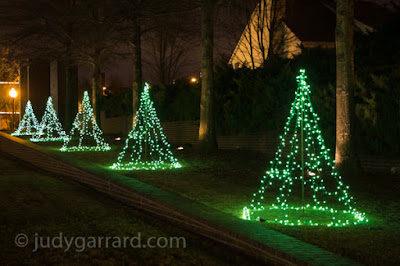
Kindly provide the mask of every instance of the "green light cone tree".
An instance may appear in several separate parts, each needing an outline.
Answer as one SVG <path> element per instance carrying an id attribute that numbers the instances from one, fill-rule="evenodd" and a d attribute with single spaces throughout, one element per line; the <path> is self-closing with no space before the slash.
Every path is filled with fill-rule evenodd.
<path id="1" fill-rule="evenodd" d="M 38 121 L 34 113 L 32 105 L 30 101 L 31 100 L 28 100 L 26 106 L 24 115 L 22 119 L 19 124 L 18 129 L 10 135 L 16 136 L 20 136 L 25 135 L 30 136 L 28 135 L 33 135 L 38 131 L 40 126 L 39 125 Z"/>
<path id="2" fill-rule="evenodd" d="M 133 128 L 129 134 L 123 150 L 119 155 L 117 162 L 113 164 L 110 168 L 117 170 L 150 170 L 163 169 L 180 168 L 181 166 L 170 150 L 170 145 L 167 141 L 162 128 L 149 94 L 149 85 L 146 83 L 140 99 L 140 105 L 135 117 L 135 123 Z"/>
<path id="3" fill-rule="evenodd" d="M 337 226 L 345 226 L 368 222 L 364 213 L 358 212 L 355 208 L 355 203 L 348 191 L 349 187 L 344 185 L 340 175 L 336 171 L 334 161 L 330 158 L 329 151 L 326 147 L 318 125 L 319 116 L 313 110 L 310 98 L 310 88 L 306 81 L 305 71 L 300 69 L 300 74 L 297 78 L 298 86 L 284 130 L 283 135 L 280 136 L 280 143 L 273 159 L 270 163 L 270 169 L 261 180 L 261 185 L 258 191 L 254 194 L 250 205 L 243 208 L 243 219 L 253 219 L 286 225 Z"/>
<path id="4" fill-rule="evenodd" d="M 103 133 L 96 123 L 93 112 L 93 109 L 90 102 L 89 96 L 87 91 L 85 90 L 82 103 L 77 114 L 73 123 L 72 128 L 69 135 L 64 139 L 64 143 L 60 150 L 60 151 L 65 152 L 88 151 L 107 151 L 112 150 L 108 143 L 105 142 L 103 135 Z"/>
<path id="5" fill-rule="evenodd" d="M 63 129 L 53 105 L 52 99 L 53 98 L 49 97 L 46 106 L 45 111 L 40 124 L 39 129 L 30 140 L 33 142 L 43 142 L 58 141 L 62 141 L 67 137 L 66 133 Z"/>

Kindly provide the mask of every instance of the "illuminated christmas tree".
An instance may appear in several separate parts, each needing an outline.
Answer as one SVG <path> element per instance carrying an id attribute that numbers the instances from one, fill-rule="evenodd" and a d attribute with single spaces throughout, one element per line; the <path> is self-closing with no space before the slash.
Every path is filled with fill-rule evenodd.
<path id="1" fill-rule="evenodd" d="M 66 138 L 66 134 L 62 127 L 61 123 L 60 123 L 55 110 L 54 109 L 52 99 L 53 98 L 49 97 L 46 106 L 44 114 L 38 130 L 31 139 L 31 141 L 36 142 L 60 141 L 62 141 Z"/>
<path id="2" fill-rule="evenodd" d="M 270 163 L 270 169 L 261 180 L 261 186 L 257 192 L 253 194 L 251 204 L 243 208 L 243 219 L 253 219 L 286 225 L 337 226 L 343 226 L 368 222 L 364 213 L 358 212 L 355 208 L 355 203 L 348 191 L 349 186 L 345 186 L 340 176 L 335 169 L 335 163 L 330 156 L 318 125 L 319 118 L 313 109 L 310 98 L 310 88 L 306 81 L 305 71 L 300 69 L 300 74 L 297 78 L 298 86 L 284 130 L 283 134 L 280 138 L 280 143 L 275 154 L 275 158 Z"/>
<path id="3" fill-rule="evenodd" d="M 162 128 L 149 94 L 149 87 L 146 82 L 140 101 L 140 105 L 135 118 L 135 125 L 129 134 L 124 148 L 118 157 L 117 162 L 112 165 L 111 168 L 117 170 L 150 170 L 176 168 L 182 167 L 174 157 L 170 149 L 170 145 L 167 141 Z"/>
<path id="4" fill-rule="evenodd" d="M 39 124 L 35 115 L 30 101 L 28 100 L 27 104 L 26 105 L 25 112 L 23 117 L 19 124 L 18 129 L 13 133 L 10 135 L 17 136 L 28 135 L 32 135 L 36 133 L 39 129 Z"/>
<path id="5" fill-rule="evenodd" d="M 108 143 L 106 143 L 103 137 L 103 133 L 98 126 L 94 117 L 93 110 L 89 98 L 88 92 L 85 90 L 83 99 L 82 104 L 79 108 L 79 111 L 73 123 L 72 128 L 69 135 L 64 140 L 64 144 L 60 150 L 64 152 L 66 151 L 70 152 L 81 151 L 107 151 L 111 149 Z"/>

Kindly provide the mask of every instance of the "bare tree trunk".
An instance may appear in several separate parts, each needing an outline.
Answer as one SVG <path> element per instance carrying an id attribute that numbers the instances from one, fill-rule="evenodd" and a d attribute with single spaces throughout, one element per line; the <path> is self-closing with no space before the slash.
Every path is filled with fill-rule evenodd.
<path id="1" fill-rule="evenodd" d="M 204 0 L 204 3 L 202 7 L 202 56 L 201 61 L 202 85 L 200 109 L 200 117 L 199 140 L 199 146 L 205 149 L 213 149 L 217 148 L 214 107 L 214 91 L 213 55 L 213 20 L 214 10 L 218 2 L 214 0 Z"/>
<path id="2" fill-rule="evenodd" d="M 78 96 L 77 97 L 78 91 L 78 71 L 77 66 L 72 64 L 68 59 L 65 67 L 66 79 L 66 90 L 65 103 L 64 120 L 63 122 L 64 128 L 67 132 L 71 130 L 73 121 L 75 116 L 77 112 Z"/>
<path id="3" fill-rule="evenodd" d="M 142 86 L 142 71 L 141 48 L 141 31 L 139 19 L 135 19 L 134 22 L 134 33 L 132 42 L 133 46 L 133 78 L 132 91 L 133 119 L 133 124 L 134 124 L 136 112 L 138 108 L 138 98 L 139 92 Z"/>
<path id="4" fill-rule="evenodd" d="M 252 27 L 251 23 L 248 23 L 247 26 L 249 33 L 249 37 L 248 42 L 249 40 L 250 55 L 251 63 L 252 65 L 251 64 L 251 69 L 255 69 L 254 51 L 254 49 L 252 39 L 252 31 L 251 27 Z"/>
<path id="5" fill-rule="evenodd" d="M 354 51 L 353 34 L 354 8 L 354 0 L 339 0 L 337 4 L 336 41 L 336 70 L 337 74 L 336 95 L 336 152 L 335 156 L 336 166 L 342 175 L 346 176 L 358 173 L 357 157 L 355 147 L 353 132 L 354 112 Z"/>
<path id="6" fill-rule="evenodd" d="M 99 95 L 100 89 L 100 65 L 97 61 L 93 64 L 92 83 L 92 97 L 93 113 L 95 117 L 95 119 L 99 127 L 101 126 L 100 117 Z"/>
<path id="7" fill-rule="evenodd" d="M 266 51 L 264 43 L 264 38 L 265 30 L 268 30 L 268 4 L 266 0 L 262 0 L 259 4 L 259 9 L 257 17 L 257 24 L 256 32 L 258 43 L 259 48 L 262 55 L 262 63 L 267 59 L 268 53 L 266 55 Z M 265 23 L 267 23 L 267 29 L 265 29 Z M 269 31 L 269 35 L 271 36 L 271 31 Z M 269 43 L 270 45 L 268 46 L 271 46 L 271 42 Z"/>

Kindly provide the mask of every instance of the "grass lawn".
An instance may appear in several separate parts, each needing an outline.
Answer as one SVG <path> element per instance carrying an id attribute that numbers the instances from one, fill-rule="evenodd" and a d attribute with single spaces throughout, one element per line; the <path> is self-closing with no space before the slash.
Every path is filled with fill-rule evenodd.
<path id="1" fill-rule="evenodd" d="M 266 223 L 260 223 L 260 225 L 273 229 L 307 242 L 366 264 L 400 264 L 400 200 L 400 180 L 399 176 L 383 175 L 376 176 L 367 174 L 360 179 L 348 179 L 343 180 L 345 184 L 350 186 L 349 194 L 356 199 L 358 210 L 366 213 L 369 220 L 368 224 L 338 228 L 315 227 L 299 226 L 292 227 Z M 271 158 L 264 154 L 242 151 L 218 151 L 210 153 L 204 153 L 187 147 L 182 151 L 173 150 L 175 155 L 184 168 L 171 170 L 119 172 L 122 174 L 200 202 L 217 209 L 241 217 L 243 206 L 248 205 L 252 198 L 252 194 L 259 188 L 259 181 L 267 169 Z M 104 153 L 92 153 L 69 153 L 69 156 L 94 163 L 102 167 L 107 167 L 114 163 L 123 146 L 114 143 L 112 151 Z M 49 148 L 55 148 L 51 144 Z"/>
<path id="2" fill-rule="evenodd" d="M 26 167 L 19 161 L 8 158 L 5 154 L 0 154 L 0 229 L 2 233 L 0 239 L 0 265 L 18 265 L 31 264 L 35 265 L 62 264 L 68 265 L 73 264 L 137 264 L 141 265 L 166 264 L 220 265 L 237 264 L 255 264 L 249 258 L 237 255 L 213 242 L 179 229 L 171 225 L 116 202 L 86 187 L 71 181 L 53 177 L 30 168 Z M 75 250 L 81 250 L 82 241 L 65 253 L 66 245 L 62 248 L 42 248 L 33 253 L 35 233 L 45 237 L 43 244 L 47 243 L 46 236 L 58 237 L 61 231 L 64 237 L 132 237 L 141 234 L 142 244 L 150 237 L 184 237 L 186 241 L 186 248 L 132 248 L 108 248 L 86 249 L 81 252 Z M 26 234 L 31 242 L 24 248 L 18 248 L 14 242 L 15 236 L 21 233 Z"/>

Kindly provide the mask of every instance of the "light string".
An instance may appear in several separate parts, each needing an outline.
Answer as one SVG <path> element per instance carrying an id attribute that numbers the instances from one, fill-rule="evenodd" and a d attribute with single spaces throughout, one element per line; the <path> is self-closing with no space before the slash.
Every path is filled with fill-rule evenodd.
<path id="1" fill-rule="evenodd" d="M 126 140 L 124 148 L 117 158 L 117 162 L 113 164 L 110 168 L 116 170 L 149 170 L 166 169 L 181 168 L 181 165 L 173 155 L 170 149 L 170 145 L 165 136 L 151 99 L 150 100 L 149 86 L 146 82 L 144 89 L 141 95 L 139 108 L 135 117 L 135 123 Z"/>
<path id="2" fill-rule="evenodd" d="M 20 136 L 27 135 L 27 136 L 35 134 L 39 129 L 39 124 L 37 119 L 34 113 L 32 105 L 30 101 L 31 100 L 28 100 L 25 108 L 25 112 L 23 117 L 19 124 L 18 129 L 14 132 L 10 134 L 13 136 Z"/>
<path id="3" fill-rule="evenodd" d="M 41 142 L 60 141 L 64 141 L 67 136 L 65 131 L 63 129 L 53 105 L 52 99 L 53 98 L 49 97 L 46 106 L 45 111 L 40 124 L 39 129 L 33 136 L 30 140 L 33 142 Z M 56 133 L 56 135 L 53 134 Z"/>
<path id="4" fill-rule="evenodd" d="M 318 125 L 319 118 L 313 109 L 310 97 L 310 87 L 306 81 L 305 70 L 301 69 L 297 78 L 298 88 L 295 94 L 295 99 L 291 106 L 290 112 L 274 158 L 270 163 L 271 167 L 262 178 L 259 190 L 254 194 L 250 205 L 243 208 L 242 219 L 261 219 L 273 223 L 278 223 L 286 225 L 309 225 L 313 226 L 324 225 L 329 227 L 333 226 L 337 227 L 368 222 L 365 214 L 355 210 L 355 202 L 348 192 L 349 187 L 344 185 L 341 177 L 335 169 L 335 162 L 331 159 Z M 300 204 L 292 205 L 287 201 L 291 198 L 297 198 L 293 195 L 295 183 L 300 185 L 312 192 L 312 201 L 308 203 L 303 202 Z M 272 189 L 276 182 L 279 189 L 279 195 L 275 198 L 276 202 L 269 206 L 265 206 L 266 201 L 265 194 L 268 189 Z M 302 153 L 300 145 L 304 140 L 304 170 L 299 162 L 299 157 Z M 317 221 L 307 217 L 311 215 L 315 217 L 319 215 L 324 217 L 325 221 Z M 277 209 L 280 217 L 264 218 L 262 216 L 269 217 Z M 303 182 L 301 173 L 302 169 L 306 174 Z"/>
<path id="5" fill-rule="evenodd" d="M 103 135 L 103 133 L 97 124 L 94 116 L 93 109 L 90 102 L 89 96 L 87 90 L 84 93 L 82 104 L 79 108 L 79 112 L 77 114 L 73 123 L 72 128 L 68 136 L 64 139 L 64 143 L 60 150 L 60 151 L 65 152 L 90 151 L 107 151 L 112 150 L 108 143 L 105 142 Z M 70 144 L 71 146 L 73 141 L 75 145 L 69 147 Z"/>

